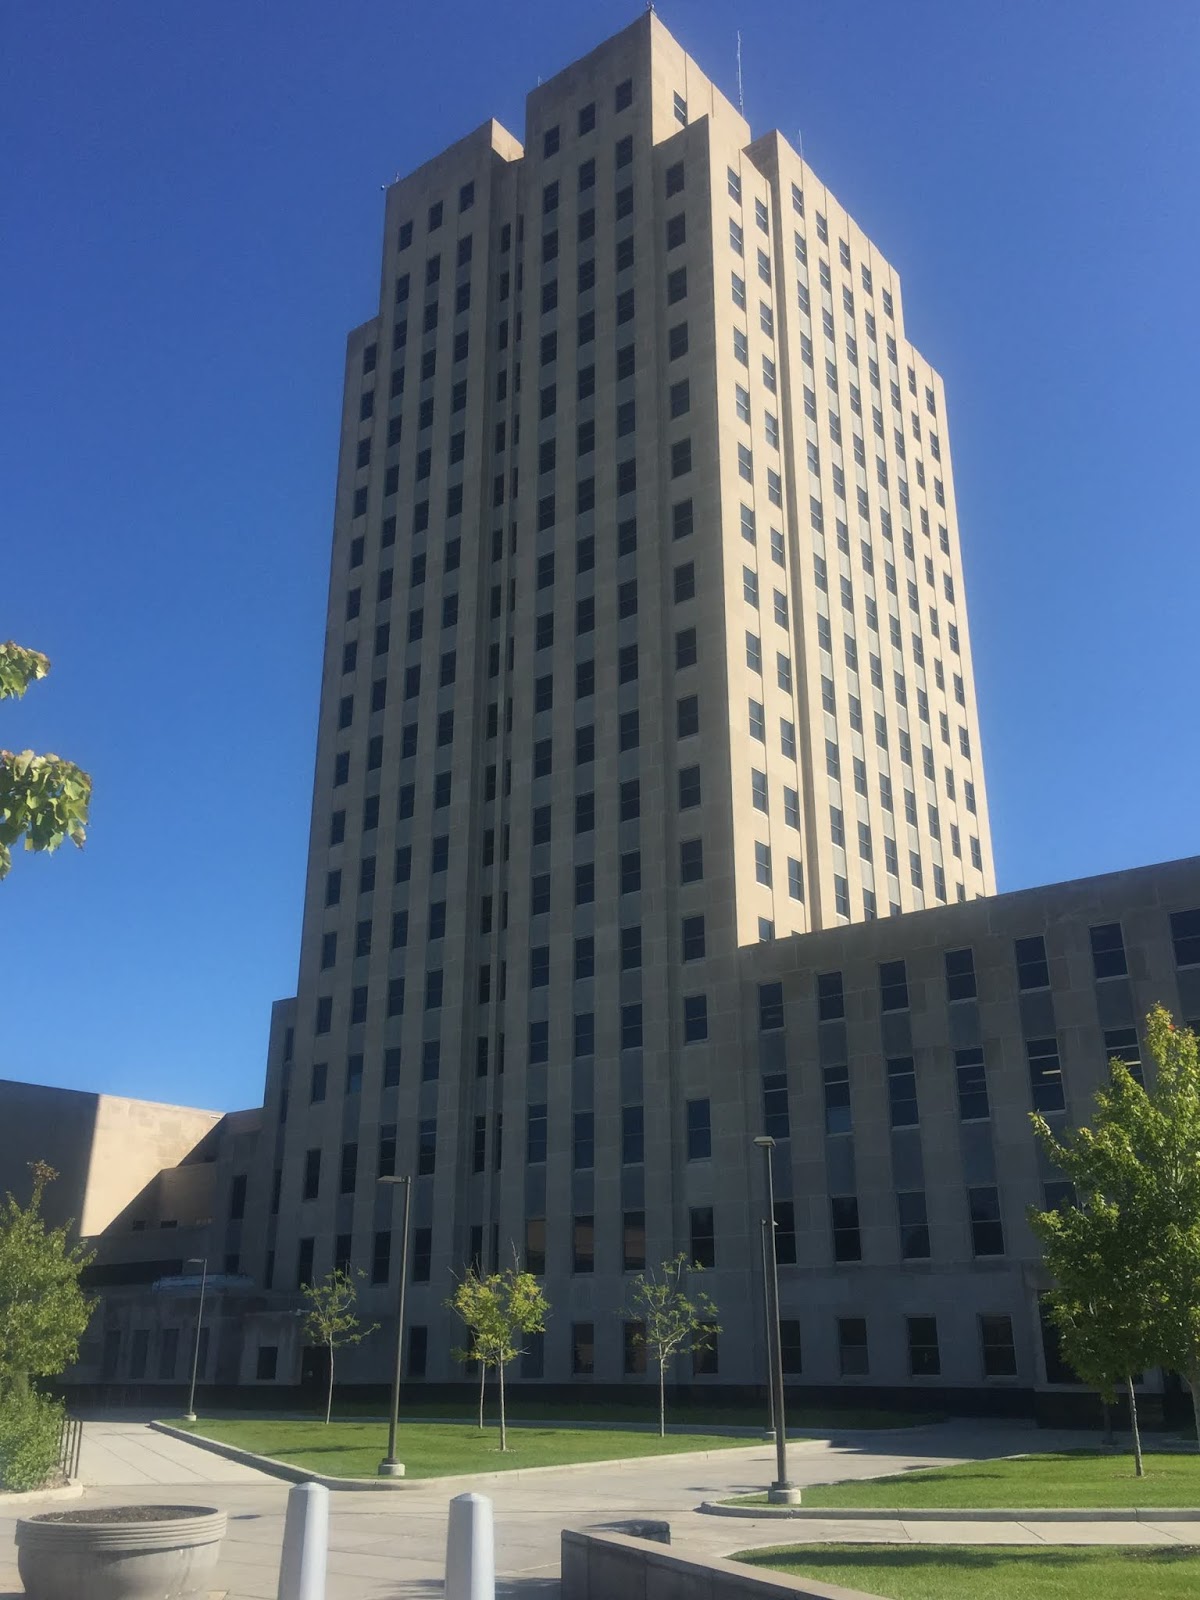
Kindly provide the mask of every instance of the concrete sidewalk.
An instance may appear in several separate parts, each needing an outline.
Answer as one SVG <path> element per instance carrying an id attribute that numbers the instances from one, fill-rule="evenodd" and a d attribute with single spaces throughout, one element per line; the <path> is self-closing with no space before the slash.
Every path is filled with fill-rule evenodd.
<path id="1" fill-rule="evenodd" d="M 557 1587 L 560 1531 L 650 1516 L 670 1521 L 675 1549 L 710 1556 L 762 1545 L 835 1540 L 873 1542 L 1200 1544 L 1200 1524 L 1013 1524 L 858 1522 L 844 1518 L 805 1522 L 712 1517 L 694 1510 L 701 1503 L 763 1488 L 774 1475 L 774 1448 L 760 1443 L 701 1460 L 666 1456 L 616 1468 L 598 1463 L 589 1472 L 481 1484 L 495 1505 L 497 1567 L 508 1595 L 551 1600 Z M 216 1505 L 229 1513 L 229 1530 L 214 1588 L 235 1600 L 274 1600 L 288 1484 L 129 1422 L 86 1423 L 83 1474 L 91 1482 L 79 1507 L 154 1499 Z M 328 1600 L 429 1600 L 440 1593 L 449 1492 L 418 1487 L 385 1497 L 337 1491 L 332 1496 Z M 948 1423 L 881 1438 L 866 1434 L 789 1443 L 789 1468 L 795 1481 L 802 1484 L 887 1474 L 917 1467 L 1091 1443 L 1091 1435 L 1051 1434 L 1020 1424 Z M 10 1517 L 0 1516 L 0 1594 L 19 1593 Z M 464 1476 L 455 1491 L 468 1492 L 476 1481 Z"/>

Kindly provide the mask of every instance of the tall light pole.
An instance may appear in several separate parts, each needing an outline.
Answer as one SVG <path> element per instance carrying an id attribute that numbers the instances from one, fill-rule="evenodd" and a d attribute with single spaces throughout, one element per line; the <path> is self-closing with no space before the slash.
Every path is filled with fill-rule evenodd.
<path id="1" fill-rule="evenodd" d="M 767 1368 L 768 1424 L 763 1438 L 774 1439 L 776 1430 L 775 1425 L 774 1388 L 770 1356 L 771 1348 L 771 1317 L 767 1241 L 769 1223 L 764 1217 L 760 1223 L 764 1308 L 764 1332 L 767 1354 Z"/>
<path id="2" fill-rule="evenodd" d="M 185 1415 L 185 1421 L 196 1422 L 195 1401 L 201 1333 L 203 1318 L 207 1271 L 207 1258 L 189 1258 L 184 1262 L 185 1267 L 197 1263 L 202 1267 L 199 1303 L 196 1323 L 188 1409 Z"/>
<path id="3" fill-rule="evenodd" d="M 411 1176 L 386 1176 L 378 1179 L 379 1184 L 403 1186 L 403 1194 L 396 1341 L 390 1412 L 387 1455 L 379 1464 L 378 1475 L 396 1477 L 404 1475 L 404 1466 L 397 1460 L 396 1449 L 400 1392 L 403 1364 L 403 1347 L 411 1191 Z"/>
<path id="4" fill-rule="evenodd" d="M 779 1305 L 778 1266 L 775 1233 L 772 1155 L 776 1142 L 771 1136 L 760 1135 L 752 1142 L 764 1151 L 765 1170 L 768 1252 L 768 1336 L 770 1355 L 776 1449 L 777 1478 L 768 1491 L 768 1502 L 782 1504 L 799 1503 L 800 1493 L 790 1483 L 787 1472 L 785 1407 L 784 1403 Z"/>

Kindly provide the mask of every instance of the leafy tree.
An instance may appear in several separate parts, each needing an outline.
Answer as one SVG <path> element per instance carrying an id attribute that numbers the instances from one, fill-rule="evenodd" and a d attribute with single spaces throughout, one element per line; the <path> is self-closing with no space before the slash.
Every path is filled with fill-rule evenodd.
<path id="1" fill-rule="evenodd" d="M 1043 1244 L 1046 1264 L 1057 1284 L 1045 1298 L 1047 1310 L 1060 1335 L 1062 1354 L 1082 1380 L 1098 1390 L 1107 1411 L 1114 1402 L 1118 1386 L 1125 1390 L 1129 1403 L 1136 1475 L 1144 1476 L 1133 1374 L 1152 1364 L 1155 1296 L 1147 1269 L 1144 1249 L 1128 1218 L 1104 1197 L 1093 1195 L 1078 1206 L 1045 1212 L 1031 1211 L 1028 1220 Z"/>
<path id="2" fill-rule="evenodd" d="M 1200 1439 L 1200 1054 L 1194 1032 L 1176 1027 L 1161 1004 L 1147 1015 L 1146 1040 L 1157 1069 L 1153 1086 L 1145 1089 L 1120 1061 L 1112 1061 L 1110 1085 L 1097 1093 L 1094 1121 L 1060 1141 L 1037 1114 L 1033 1123 L 1049 1153 L 1075 1185 L 1083 1215 L 1097 1220 L 1074 1224 L 1081 1242 L 1071 1258 L 1063 1247 L 1064 1264 L 1074 1263 L 1081 1276 L 1062 1285 L 1068 1297 L 1075 1293 L 1077 1319 L 1089 1302 L 1113 1316 L 1113 1331 L 1125 1377 L 1136 1366 L 1161 1365 L 1184 1374 L 1191 1392 L 1198 1443 Z M 1097 1334 L 1095 1348 L 1111 1375 L 1116 1355 Z M 1088 1267 L 1088 1240 L 1095 1260 Z"/>
<path id="3" fill-rule="evenodd" d="M 638 1275 L 631 1287 L 631 1310 L 642 1327 L 637 1336 L 638 1343 L 652 1353 L 658 1369 L 660 1436 L 665 1436 L 665 1376 L 668 1365 L 685 1347 L 697 1351 L 708 1347 L 720 1331 L 716 1318 L 716 1306 L 704 1291 L 687 1292 L 686 1281 L 688 1273 L 703 1271 L 699 1264 L 688 1262 L 686 1254 L 680 1253 L 677 1257 Z"/>
<path id="4" fill-rule="evenodd" d="M 353 1275 L 348 1269 L 336 1268 L 321 1281 L 303 1286 L 302 1293 L 308 1304 L 303 1326 L 306 1336 L 328 1349 L 329 1366 L 325 1423 L 330 1423 L 334 1383 L 335 1353 L 338 1348 L 358 1343 L 375 1331 L 378 1323 L 362 1329 L 356 1313 L 357 1290 Z M 357 1277 L 365 1276 L 360 1270 Z"/>
<path id="5" fill-rule="evenodd" d="M 498 1377 L 500 1450 L 507 1451 L 504 1375 L 506 1365 L 523 1352 L 522 1338 L 544 1330 L 549 1307 L 537 1278 L 515 1264 L 501 1273 L 483 1274 L 472 1267 L 459 1283 L 447 1306 L 461 1318 L 470 1335 L 470 1349 L 454 1352 L 459 1359 L 477 1359 L 481 1365 L 481 1416 L 482 1412 L 482 1383 L 488 1367 L 495 1368 Z"/>
<path id="6" fill-rule="evenodd" d="M 92 785 L 89 775 L 73 764 L 53 754 L 38 756 L 31 750 L 16 752 L 0 749 L 0 878 L 6 876 L 11 866 L 11 847 L 23 838 L 25 850 L 53 852 L 68 838 L 81 849 L 85 839 Z M 30 683 L 45 677 L 51 665 L 45 655 L 10 642 L 0 644 L 0 700 L 22 697 Z"/>
<path id="7" fill-rule="evenodd" d="M 94 1305 L 80 1287 L 80 1274 L 94 1256 L 69 1240 L 69 1225 L 49 1228 L 40 1211 L 45 1186 L 58 1176 L 54 1169 L 42 1161 L 29 1162 L 33 1180 L 30 1202 L 23 1208 L 10 1192 L 0 1207 L 0 1408 L 9 1398 L 25 1396 L 34 1378 L 56 1376 L 78 1358 L 79 1341 L 87 1327 Z"/>

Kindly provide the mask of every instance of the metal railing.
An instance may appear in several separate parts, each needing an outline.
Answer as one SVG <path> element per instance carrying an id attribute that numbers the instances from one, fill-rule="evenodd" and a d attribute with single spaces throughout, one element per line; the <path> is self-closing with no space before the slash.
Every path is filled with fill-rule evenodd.
<path id="1" fill-rule="evenodd" d="M 58 1448 L 58 1463 L 64 1477 L 71 1480 L 78 1479 L 82 1436 L 82 1420 L 68 1414 L 64 1414 L 59 1433 Z"/>

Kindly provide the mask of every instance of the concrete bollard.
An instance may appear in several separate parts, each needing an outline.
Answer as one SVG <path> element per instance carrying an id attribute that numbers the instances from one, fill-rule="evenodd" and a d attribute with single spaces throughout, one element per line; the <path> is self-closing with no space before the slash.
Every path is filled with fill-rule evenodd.
<path id="1" fill-rule="evenodd" d="M 325 1600 L 328 1545 L 329 1490 L 321 1484 L 303 1483 L 293 1486 L 288 1497 L 277 1596 L 277 1600 Z"/>
<path id="2" fill-rule="evenodd" d="M 449 1506 L 444 1600 L 494 1600 L 495 1592 L 493 1509 L 491 1500 L 479 1494 L 465 1493 L 452 1499 Z"/>

